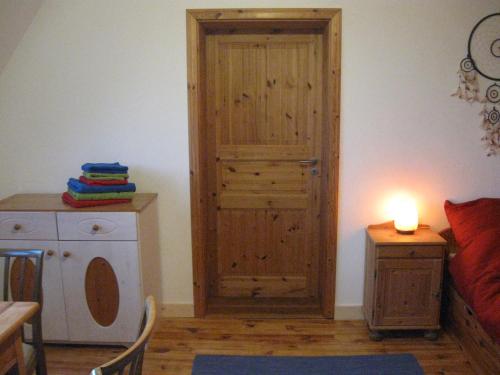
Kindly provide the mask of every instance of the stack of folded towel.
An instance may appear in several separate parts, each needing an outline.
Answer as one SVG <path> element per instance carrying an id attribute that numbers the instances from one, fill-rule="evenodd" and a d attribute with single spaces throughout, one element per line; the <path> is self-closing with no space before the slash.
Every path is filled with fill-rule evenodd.
<path id="1" fill-rule="evenodd" d="M 128 183 L 128 167 L 120 165 L 119 163 L 87 163 L 82 166 L 83 175 L 78 180 L 74 178 L 70 178 L 67 183 L 68 189 L 62 196 L 62 200 L 73 207 L 87 207 L 130 202 L 136 189 L 135 183 Z"/>

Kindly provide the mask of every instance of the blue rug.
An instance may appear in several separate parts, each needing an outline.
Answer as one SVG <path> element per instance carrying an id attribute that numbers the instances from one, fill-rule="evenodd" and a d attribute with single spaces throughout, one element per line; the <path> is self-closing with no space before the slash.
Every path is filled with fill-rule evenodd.
<path id="1" fill-rule="evenodd" d="M 399 354 L 397 355 L 374 355 L 352 356 L 306 357 L 248 356 L 204 355 L 196 355 L 191 375 L 423 375 L 424 373 L 414 356 L 410 354 Z"/>

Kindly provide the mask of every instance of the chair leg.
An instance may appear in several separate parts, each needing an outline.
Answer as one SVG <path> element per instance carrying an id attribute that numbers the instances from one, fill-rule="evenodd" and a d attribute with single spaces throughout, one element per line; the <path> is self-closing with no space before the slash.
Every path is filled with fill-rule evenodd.
<path id="1" fill-rule="evenodd" d="M 45 354 L 43 346 L 41 348 L 37 350 L 36 367 L 36 374 L 39 375 L 47 375 L 46 361 Z"/>
<path id="2" fill-rule="evenodd" d="M 36 363 L 35 369 L 37 375 L 47 375 L 46 361 L 44 348 L 43 343 L 41 323 L 41 314 L 39 313 L 36 317 L 36 323 L 37 328 L 33 330 L 33 344 L 35 345 Z"/>

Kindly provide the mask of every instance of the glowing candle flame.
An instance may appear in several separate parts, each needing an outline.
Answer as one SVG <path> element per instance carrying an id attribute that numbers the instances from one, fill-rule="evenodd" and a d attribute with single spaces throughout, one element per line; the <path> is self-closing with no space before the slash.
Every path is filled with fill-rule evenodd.
<path id="1" fill-rule="evenodd" d="M 395 209 L 394 223 L 395 227 L 398 232 L 403 233 L 409 234 L 414 232 L 418 226 L 418 212 L 416 203 L 414 199 L 409 197 L 400 197 L 397 202 Z"/>

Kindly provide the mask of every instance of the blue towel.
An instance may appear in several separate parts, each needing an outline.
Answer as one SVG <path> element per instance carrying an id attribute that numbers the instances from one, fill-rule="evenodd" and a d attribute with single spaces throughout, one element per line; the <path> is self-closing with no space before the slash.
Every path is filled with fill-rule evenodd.
<path id="1" fill-rule="evenodd" d="M 74 178 L 70 178 L 67 184 L 68 188 L 78 193 L 98 193 L 121 192 L 136 192 L 136 187 L 134 183 L 128 183 L 124 185 L 89 185 L 85 184 Z"/>
<path id="2" fill-rule="evenodd" d="M 82 170 L 86 172 L 99 173 L 127 173 L 129 167 L 120 165 L 118 162 L 114 162 L 116 163 L 87 163 L 81 166 Z"/>

